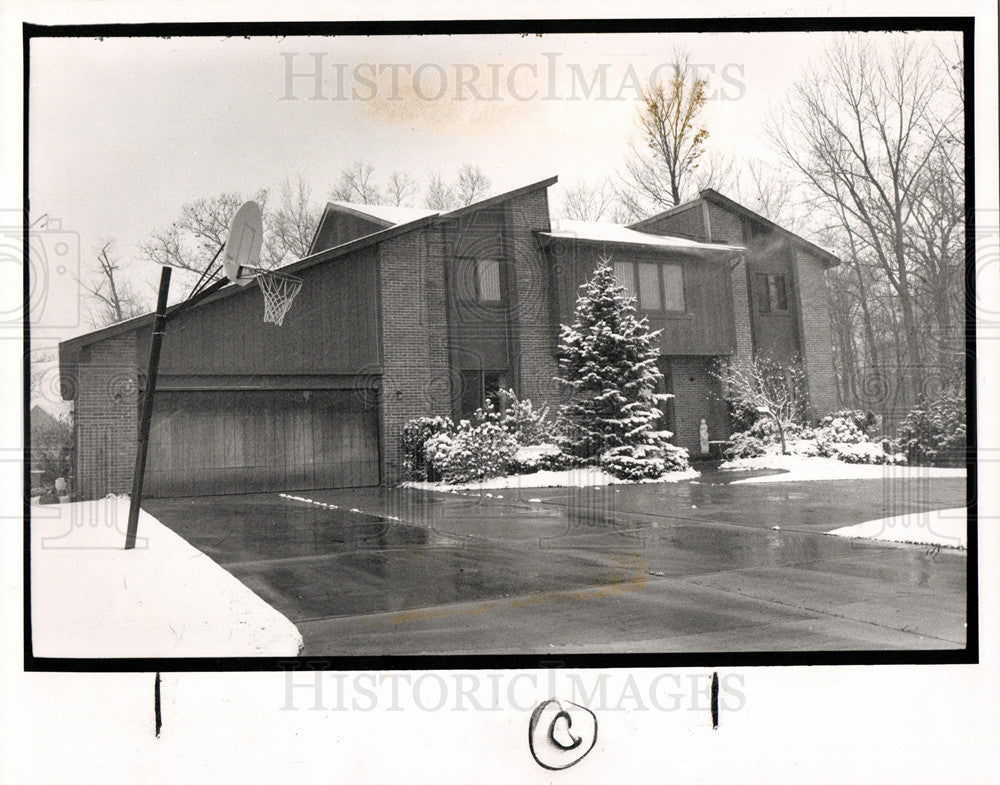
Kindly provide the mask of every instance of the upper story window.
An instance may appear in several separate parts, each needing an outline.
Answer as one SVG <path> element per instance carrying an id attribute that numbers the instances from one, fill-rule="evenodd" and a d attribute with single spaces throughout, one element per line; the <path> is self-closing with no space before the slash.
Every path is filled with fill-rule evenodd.
<path id="1" fill-rule="evenodd" d="M 774 274 L 757 274 L 758 311 L 763 313 L 778 312 L 784 312 L 788 310 L 786 276 Z"/>
<path id="2" fill-rule="evenodd" d="M 635 297 L 641 310 L 659 312 L 684 312 L 686 308 L 685 302 L 683 269 L 682 265 L 641 262 L 614 262 L 614 271 L 617 282 L 627 290 L 630 296 Z"/>
<path id="3" fill-rule="evenodd" d="M 462 258 L 458 260 L 457 271 L 459 300 L 468 301 L 501 302 L 500 269 L 500 261 L 493 259 L 482 259 Z"/>

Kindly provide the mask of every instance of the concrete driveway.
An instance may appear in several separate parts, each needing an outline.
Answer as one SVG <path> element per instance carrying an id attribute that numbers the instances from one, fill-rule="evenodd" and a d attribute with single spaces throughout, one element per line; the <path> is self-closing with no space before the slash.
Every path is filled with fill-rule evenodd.
<path id="1" fill-rule="evenodd" d="M 539 489 L 463 495 L 389 489 L 301 492 L 308 502 L 272 494 L 148 501 L 143 507 L 211 557 L 293 621 L 306 639 L 305 655 L 638 652 L 704 652 L 961 648 L 965 646 L 966 552 L 842 539 L 823 534 L 839 526 L 916 511 L 965 506 L 965 481 L 956 479 L 829 481 L 751 485 L 728 485 L 735 475 L 706 472 L 699 481 L 586 489 Z"/>

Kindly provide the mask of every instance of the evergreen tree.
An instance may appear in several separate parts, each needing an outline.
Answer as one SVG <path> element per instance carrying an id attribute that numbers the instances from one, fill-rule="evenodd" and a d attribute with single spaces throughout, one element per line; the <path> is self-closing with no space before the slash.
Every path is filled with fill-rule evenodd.
<path id="1" fill-rule="evenodd" d="M 593 458 L 612 448 L 654 444 L 659 441 L 654 434 L 655 421 L 661 417 L 656 390 L 663 377 L 656 365 L 659 354 L 655 341 L 660 331 L 650 332 L 647 320 L 636 318 L 635 301 L 615 280 L 610 258 L 602 258 L 590 281 L 580 287 L 583 292 L 576 303 L 574 324 L 562 327 L 558 353 L 560 376 L 555 379 L 569 391 L 570 399 L 561 408 L 560 413 L 566 435 L 566 450 L 584 458 Z"/>

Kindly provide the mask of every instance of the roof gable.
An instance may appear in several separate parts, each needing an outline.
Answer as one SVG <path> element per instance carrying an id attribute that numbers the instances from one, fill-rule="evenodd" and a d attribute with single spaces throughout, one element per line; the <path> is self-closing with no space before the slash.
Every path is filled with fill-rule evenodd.
<path id="1" fill-rule="evenodd" d="M 641 229 L 665 218 L 692 208 L 703 202 L 708 202 L 727 211 L 753 221 L 786 237 L 796 246 L 814 255 L 828 268 L 840 264 L 840 259 L 825 249 L 773 222 L 761 215 L 710 188 L 701 190 L 698 197 L 630 225 L 631 229 Z"/>

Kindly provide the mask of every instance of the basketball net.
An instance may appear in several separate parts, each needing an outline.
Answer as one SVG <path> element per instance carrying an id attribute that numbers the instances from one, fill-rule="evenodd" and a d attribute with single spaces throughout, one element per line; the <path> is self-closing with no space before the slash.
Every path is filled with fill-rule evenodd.
<path id="1" fill-rule="evenodd" d="M 256 279 L 264 298 L 264 322 L 280 326 L 294 299 L 301 289 L 303 281 L 298 277 L 276 271 L 260 272 Z"/>

